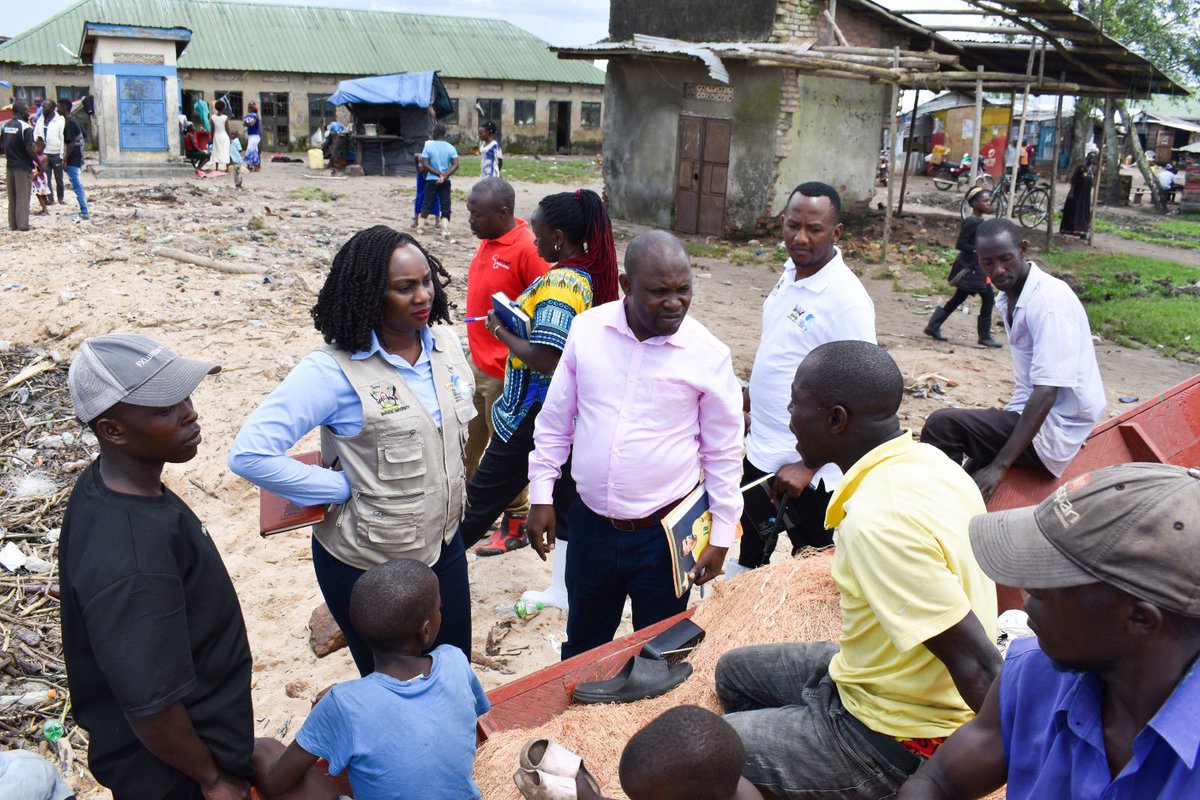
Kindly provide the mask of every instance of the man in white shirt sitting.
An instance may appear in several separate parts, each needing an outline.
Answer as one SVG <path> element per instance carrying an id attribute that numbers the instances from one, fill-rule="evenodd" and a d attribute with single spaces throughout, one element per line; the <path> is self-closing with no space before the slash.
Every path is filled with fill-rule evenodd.
<path id="1" fill-rule="evenodd" d="M 977 252 L 981 266 L 1001 294 L 996 301 L 1009 339 L 1014 369 L 1014 394 L 1004 409 L 939 409 L 928 417 L 920 441 L 934 445 L 959 462 L 972 476 L 987 501 L 1011 465 L 1041 466 L 1055 476 L 1061 475 L 1103 414 L 1106 403 L 1086 313 L 1067 283 L 1046 273 L 1026 258 L 1027 245 L 1013 221 L 1000 218 L 986 220 L 977 230 Z"/>
<path id="2" fill-rule="evenodd" d="M 1173 198 L 1179 183 L 1176 173 L 1176 169 L 1172 163 L 1167 163 L 1159 173 L 1157 177 L 1159 184 L 1165 198 L 1164 202 L 1169 202 Z"/>
<path id="3" fill-rule="evenodd" d="M 739 561 L 726 567 L 730 575 L 762 565 L 770 558 L 758 526 L 775 515 L 779 496 L 788 495 L 783 524 L 794 547 L 830 545 L 833 536 L 823 525 L 832 490 L 842 475 L 837 465 L 806 464 L 797 456 L 795 435 L 789 430 L 791 385 L 797 368 L 808 352 L 825 343 L 842 340 L 876 341 L 873 303 L 857 276 L 846 266 L 836 245 L 842 233 L 840 196 L 833 186 L 815 181 L 800 184 L 790 196 L 781 220 L 784 242 L 789 258 L 782 274 L 763 304 L 762 332 L 744 402 L 747 429 L 746 454 L 743 464 L 743 485 L 772 473 L 776 476 L 768 483 L 769 493 L 757 489 L 746 492 Z"/>

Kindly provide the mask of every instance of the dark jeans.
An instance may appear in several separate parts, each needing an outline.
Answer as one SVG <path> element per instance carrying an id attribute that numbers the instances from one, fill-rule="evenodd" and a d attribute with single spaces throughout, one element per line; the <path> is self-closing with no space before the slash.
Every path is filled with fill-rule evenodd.
<path id="1" fill-rule="evenodd" d="M 52 188 L 56 189 L 57 202 L 62 205 L 64 198 L 64 184 L 63 159 L 61 155 L 46 154 L 51 168 L 48 178 L 48 188 Z"/>
<path id="2" fill-rule="evenodd" d="M 742 774 L 753 783 L 789 800 L 880 800 L 893 797 L 920 761 L 906 751 L 898 755 L 899 766 L 877 749 L 862 726 L 843 706 L 836 686 L 827 671 L 838 646 L 830 642 L 803 643 L 747 646 L 731 650 L 721 657 L 715 672 L 716 692 L 726 718 L 741 738 L 747 752 Z"/>
<path id="3" fill-rule="evenodd" d="M 809 485 L 800 496 L 789 499 L 784 509 L 786 532 L 795 550 L 804 546 L 820 548 L 831 545 L 833 532 L 824 528 L 825 515 L 832 493 Z M 738 561 L 741 566 L 755 568 L 764 563 L 764 555 L 768 561 L 771 553 L 764 554 L 765 542 L 758 527 L 774 516 L 778 505 L 771 500 L 769 493 L 773 479 L 744 493 L 745 504 L 741 520 L 743 530 Z M 761 478 L 765 473 L 744 458 L 742 485 Z"/>
<path id="4" fill-rule="evenodd" d="M 1018 412 L 996 409 L 971 409 L 943 408 L 935 411 L 928 417 L 921 434 L 920 441 L 932 445 L 945 453 L 957 463 L 963 464 L 964 457 L 971 459 L 966 466 L 971 473 L 990 464 L 1011 436 L 1020 417 Z M 1043 466 L 1032 444 L 1015 460 L 1014 465 Z"/>
<path id="5" fill-rule="evenodd" d="M 500 515 L 528 485 L 528 461 L 534 447 L 534 423 L 542 405 L 536 402 L 528 411 L 511 438 L 506 442 L 498 436 L 492 436 L 479 464 L 467 484 L 465 513 L 459 529 L 465 547 L 470 548 L 483 539 Z M 555 484 L 553 492 L 553 503 L 556 513 L 556 540 L 567 541 L 569 527 L 568 514 L 578 495 L 570 470 L 570 458 L 562 467 L 562 474 Z"/>
<path id="6" fill-rule="evenodd" d="M 414 201 L 414 214 L 419 214 L 422 208 L 426 187 L 426 181 L 424 173 L 417 173 L 416 194 Z M 430 213 L 439 214 L 440 210 L 440 200 L 435 198 L 434 204 Z"/>
<path id="7" fill-rule="evenodd" d="M 953 313 L 971 294 L 978 294 L 981 299 L 981 305 L 979 316 L 990 320 L 994 305 L 994 291 L 991 285 L 987 285 L 984 290 L 976 291 L 956 287 L 955 293 L 951 298 L 942 308 L 948 314 Z"/>
<path id="8" fill-rule="evenodd" d="M 440 559 L 431 567 L 438 578 L 441 598 L 442 626 L 430 650 L 442 644 L 451 644 L 462 650 L 469 660 L 471 648 L 471 617 L 470 594 L 465 553 L 460 536 L 456 534 L 449 544 L 443 544 Z M 314 537 L 312 541 L 312 559 L 318 583 L 331 615 L 344 633 L 352 656 L 361 675 L 365 676 L 374 671 L 374 657 L 370 649 L 354 630 L 350 620 L 350 596 L 355 583 L 364 571 L 346 564 L 332 556 Z"/>
<path id="9" fill-rule="evenodd" d="M 429 215 L 432 211 L 436 201 L 440 204 L 441 217 L 447 219 L 451 218 L 451 179 L 444 180 L 440 185 L 434 180 L 427 179 L 420 209 L 421 215 Z"/>
<path id="10" fill-rule="evenodd" d="M 686 610 L 690 591 L 677 598 L 674 591 L 669 546 L 661 523 L 627 532 L 618 530 L 591 510 L 580 499 L 570 510 L 571 539 L 567 555 L 565 577 L 569 606 L 566 641 L 560 649 L 564 660 L 611 641 L 620 623 L 626 597 L 631 598 L 634 630 L 641 629 Z"/>

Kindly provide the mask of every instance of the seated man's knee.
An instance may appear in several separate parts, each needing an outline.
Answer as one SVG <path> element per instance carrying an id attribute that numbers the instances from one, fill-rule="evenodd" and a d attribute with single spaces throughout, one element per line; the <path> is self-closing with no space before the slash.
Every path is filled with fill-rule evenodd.
<path id="1" fill-rule="evenodd" d="M 950 437 L 955 426 L 954 415 L 952 409 L 938 409 L 931 413 L 924 424 L 920 437 L 920 442 L 932 442 L 943 441 Z"/>

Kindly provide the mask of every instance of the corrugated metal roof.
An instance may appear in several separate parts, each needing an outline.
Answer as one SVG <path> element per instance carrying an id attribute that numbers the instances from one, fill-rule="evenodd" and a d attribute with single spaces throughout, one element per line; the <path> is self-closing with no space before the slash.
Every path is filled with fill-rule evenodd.
<path id="1" fill-rule="evenodd" d="M 79 47 L 84 22 L 191 28 L 194 37 L 179 61 L 180 69 L 309 73 L 353 76 L 436 70 L 444 77 L 603 85 L 604 72 L 587 63 L 560 61 L 540 38 L 508 22 L 500 20 L 347 9 L 204 0 L 84 0 L 0 45 L 0 62 L 65 66 L 79 63 L 57 46 L 60 42 L 75 51 Z"/>

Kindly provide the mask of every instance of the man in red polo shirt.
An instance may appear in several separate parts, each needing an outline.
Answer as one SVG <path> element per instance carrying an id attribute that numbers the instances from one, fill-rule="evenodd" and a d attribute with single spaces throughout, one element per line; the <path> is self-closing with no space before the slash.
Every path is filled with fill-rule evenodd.
<path id="1" fill-rule="evenodd" d="M 550 269 L 550 265 L 538 256 L 532 232 L 525 221 L 514 216 L 515 191 L 507 181 L 493 177 L 476 182 L 467 198 L 468 220 L 472 232 L 481 242 L 469 266 L 466 303 L 467 317 L 484 317 L 492 308 L 491 296 L 500 290 L 514 300 L 535 280 Z M 469 348 L 476 385 L 474 400 L 478 415 L 469 423 L 466 461 L 468 481 L 478 465 L 493 432 L 492 405 L 502 394 L 508 348 L 480 323 L 467 325 Z M 529 508 L 527 491 L 523 491 L 506 510 L 499 530 L 474 551 L 481 556 L 499 555 L 526 545 L 525 523 Z"/>

